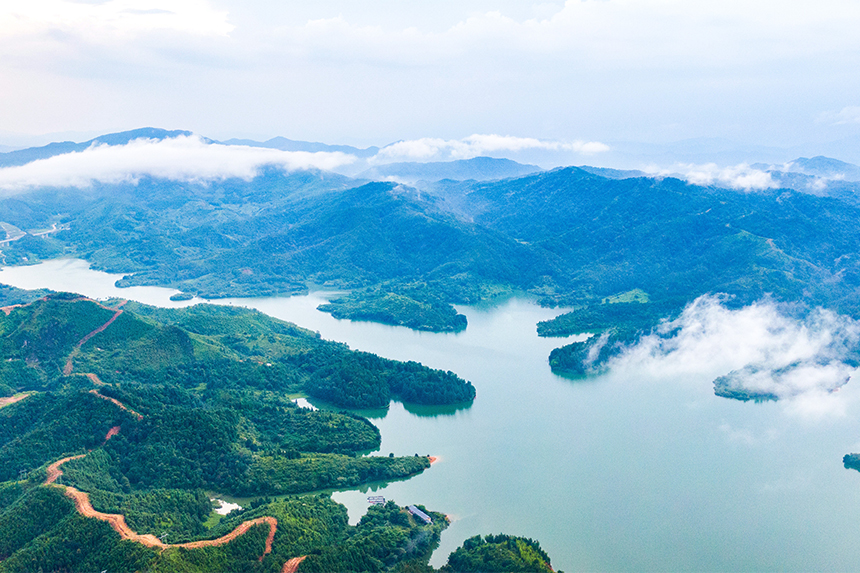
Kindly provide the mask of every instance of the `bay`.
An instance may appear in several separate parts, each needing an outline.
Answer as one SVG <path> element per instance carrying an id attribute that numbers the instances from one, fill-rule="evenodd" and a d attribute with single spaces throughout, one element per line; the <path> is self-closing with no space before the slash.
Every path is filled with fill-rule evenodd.
<path id="1" fill-rule="evenodd" d="M 337 320 L 316 310 L 326 292 L 299 297 L 219 300 L 215 302 L 256 308 L 362 350 L 456 372 L 476 385 L 478 396 L 472 407 L 433 409 L 392 403 L 387 411 L 366 412 L 383 433 L 379 455 L 432 454 L 440 459 L 427 472 L 409 480 L 333 494 L 336 500 L 348 506 L 353 523 L 367 507 L 366 495 L 382 495 L 401 504 L 422 503 L 453 518 L 431 563 L 441 566 L 449 553 L 471 535 L 502 532 L 537 538 L 553 559 L 554 568 L 569 571 L 844 571 L 857 569 L 860 562 L 860 474 L 842 468 L 842 454 L 860 450 L 860 397 L 851 382 L 839 392 L 841 411 L 814 418 L 799 416 L 781 403 L 742 403 L 713 396 L 712 372 L 659 376 L 630 369 L 574 382 L 551 374 L 546 360 L 550 350 L 566 341 L 536 337 L 535 323 L 560 313 L 521 299 L 509 299 L 492 308 L 460 307 L 470 326 L 458 334 L 421 333 L 377 324 Z M 180 307 L 201 301 L 169 301 L 177 291 L 155 287 L 115 288 L 116 275 L 92 271 L 84 261 L 64 260 L 0 270 L 0 283 L 21 287 L 76 291 L 95 298 L 120 297 L 161 306 Z"/>

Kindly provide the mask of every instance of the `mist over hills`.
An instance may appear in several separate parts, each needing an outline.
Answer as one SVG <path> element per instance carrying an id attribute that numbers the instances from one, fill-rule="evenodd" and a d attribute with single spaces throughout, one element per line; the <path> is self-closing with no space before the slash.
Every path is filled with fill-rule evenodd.
<path id="1" fill-rule="evenodd" d="M 35 147 L 0 153 L 0 167 L 21 166 L 36 160 L 52 157 L 63 154 L 83 151 L 93 145 L 123 145 L 140 138 L 159 140 L 180 136 L 190 136 L 193 132 L 181 130 L 167 130 L 156 128 L 147 127 L 128 131 L 103 135 L 81 143 L 76 143 L 68 141 L 51 143 L 40 147 Z"/>
<path id="2" fill-rule="evenodd" d="M 350 154 L 360 158 L 365 158 L 374 156 L 380 149 L 373 146 L 363 149 L 345 145 L 331 145 L 322 143 L 301 141 L 293 140 L 278 136 L 262 142 L 249 139 L 229 139 L 219 143 L 227 145 L 239 145 L 277 149 L 285 151 L 328 152 L 341 152 Z"/>
<path id="3" fill-rule="evenodd" d="M 540 167 L 533 165 L 524 165 L 508 159 L 500 159 L 488 157 L 476 157 L 471 159 L 463 160 L 423 163 L 411 162 L 391 163 L 372 167 L 358 174 L 356 177 L 375 180 L 388 179 L 412 184 L 422 181 L 439 181 L 445 179 L 450 179 L 459 181 L 470 180 L 483 181 L 516 177 L 542 171 Z"/>
<path id="4" fill-rule="evenodd" d="M 433 305 L 480 301 L 493 293 L 515 289 L 531 292 L 552 304 L 594 300 L 640 288 L 652 297 L 686 301 L 706 292 L 728 292 L 749 301 L 768 292 L 789 300 L 805 300 L 856 312 L 857 233 L 849 222 L 858 218 L 857 208 L 846 201 L 782 189 L 742 192 L 686 183 L 677 179 L 641 177 L 639 172 L 586 167 L 559 169 L 517 177 L 516 173 L 539 168 L 490 157 L 453 162 L 380 165 L 361 175 L 375 178 L 397 172 L 432 181 L 435 175 L 447 177 L 420 191 L 392 183 L 371 183 L 318 170 L 262 169 L 253 179 L 231 178 L 200 182 L 141 176 L 136 180 L 114 184 L 97 182 L 86 188 L 43 188 L 0 201 L 0 220 L 20 230 L 59 229 L 43 237 L 26 234 L 2 247 L 7 264 L 73 254 L 86 258 L 101 268 L 129 274 L 123 284 L 167 284 L 207 297 L 302 293 L 308 281 L 342 288 L 381 289 L 372 299 L 385 291 Z M 116 146 L 137 137 L 166 138 L 188 133 L 146 129 L 92 139 Z M 807 172 L 832 175 L 837 167 L 852 173 L 850 164 L 817 158 L 793 163 Z M 302 147 L 284 139 L 267 142 L 270 146 Z M 819 177 L 802 173 L 769 171 L 787 177 Z M 12 153 L 22 162 L 27 150 Z"/>
<path id="5" fill-rule="evenodd" d="M 43 187 L 0 200 L 0 219 L 8 236 L 0 247 L 7 265 L 72 255 L 83 257 L 102 269 L 128 274 L 121 284 L 169 285 L 208 298 L 304 293 L 309 282 L 353 291 L 327 310 L 344 315 L 428 329 L 463 328 L 450 304 L 475 302 L 515 291 L 532 293 L 548 305 L 592 304 L 629 291 L 644 291 L 652 302 L 677 309 L 703 293 L 726 292 L 747 303 L 768 294 L 782 300 L 820 304 L 858 317 L 858 202 L 851 178 L 859 171 L 855 165 L 823 157 L 801 158 L 784 166 L 754 166 L 779 185 L 745 191 L 690 183 L 671 177 L 645 177 L 641 172 L 589 167 L 537 171 L 538 167 L 495 158 L 481 157 L 463 161 L 376 165 L 356 179 L 314 168 L 257 167 L 253 175 L 181 180 L 143 174 L 118 182 L 93 181 L 82 187 Z M 78 145 L 120 145 L 138 137 L 160 140 L 189 134 L 149 128 L 100 137 Z M 261 145 L 311 153 L 351 152 L 356 148 L 303 143 L 276 137 Z M 385 178 L 397 175 L 427 181 L 420 189 L 389 182 L 366 183 L 367 178 Z M 49 146 L 5 154 L 8 162 L 60 150 Z"/>

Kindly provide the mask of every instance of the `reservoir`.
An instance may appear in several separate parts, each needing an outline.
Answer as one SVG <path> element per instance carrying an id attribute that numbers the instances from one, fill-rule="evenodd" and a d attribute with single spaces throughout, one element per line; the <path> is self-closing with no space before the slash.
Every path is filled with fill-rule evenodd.
<path id="1" fill-rule="evenodd" d="M 703 367 L 663 374 L 631 367 L 588 379 L 570 380 L 551 374 L 547 361 L 548 352 L 569 340 L 538 338 L 535 323 L 561 313 L 517 298 L 486 308 L 460 307 L 469 320 L 467 330 L 456 334 L 419 333 L 404 328 L 337 320 L 315 309 L 326 297 L 320 293 L 300 297 L 219 300 L 215 302 L 250 307 L 321 333 L 323 337 L 393 359 L 419 361 L 428 366 L 452 371 L 476 385 L 477 399 L 469 408 L 425 408 L 392 403 L 388 410 L 364 412 L 383 433 L 379 455 L 432 454 L 440 459 L 432 468 L 412 479 L 332 495 L 348 507 L 353 523 L 366 508 L 368 495 L 381 495 L 402 505 L 419 504 L 452 517 L 431 564 L 442 565 L 448 554 L 470 536 L 501 532 L 538 539 L 558 571 L 845 571 L 860 568 L 860 473 L 843 469 L 842 455 L 860 450 L 860 393 L 852 380 L 832 398 L 838 407 L 811 417 L 781 403 L 743 403 L 714 396 L 712 380 L 722 374 Z M 64 260 L 0 270 L 0 283 L 21 287 L 74 291 L 94 298 L 121 297 L 161 306 L 184 306 L 202 301 L 170 302 L 174 290 L 154 287 L 115 288 L 113 284 L 120 277 L 90 270 L 84 261 Z"/>

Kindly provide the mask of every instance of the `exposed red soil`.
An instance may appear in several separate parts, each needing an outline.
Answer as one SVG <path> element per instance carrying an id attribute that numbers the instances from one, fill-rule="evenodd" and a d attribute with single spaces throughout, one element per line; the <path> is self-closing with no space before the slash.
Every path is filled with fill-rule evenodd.
<path id="1" fill-rule="evenodd" d="M 219 538 L 211 540 L 204 540 L 178 544 L 166 544 L 152 534 L 138 534 L 128 526 L 123 515 L 119 514 L 108 514 L 95 510 L 90 502 L 88 494 L 70 486 L 54 485 L 63 489 L 66 496 L 72 499 L 78 512 L 85 517 L 97 519 L 107 522 L 122 538 L 143 544 L 148 547 L 164 549 L 178 547 L 190 549 L 223 545 L 233 540 L 246 532 L 252 527 L 259 524 L 269 524 L 269 530 L 263 554 L 260 559 L 271 552 L 274 538 L 277 528 L 277 518 L 266 516 L 244 522 L 229 533 Z M 44 484 L 54 484 L 63 473 L 60 466 L 68 461 L 84 457 L 86 454 L 63 458 L 47 467 L 47 478 Z M 119 431 L 119 427 L 110 429 Z"/>
<path id="2" fill-rule="evenodd" d="M 440 458 L 436 456 L 428 456 L 428 459 L 431 465 L 439 461 Z"/>
<path id="3" fill-rule="evenodd" d="M 96 374 L 92 373 L 87 373 L 86 376 L 95 384 L 101 386 L 103 386 L 108 385 L 107 384 L 100 380 L 98 376 Z"/>
<path id="4" fill-rule="evenodd" d="M 81 347 L 89 340 L 98 333 L 102 332 L 116 320 L 123 312 L 121 308 L 129 301 L 123 300 L 114 308 L 107 307 L 97 302 L 85 297 L 81 297 L 72 302 L 83 301 L 93 302 L 102 308 L 108 310 L 115 310 L 114 315 L 106 322 L 86 335 L 76 344 L 75 348 L 69 356 L 63 370 L 64 375 L 68 375 L 72 373 L 73 367 L 73 359 Z"/>
<path id="5" fill-rule="evenodd" d="M 289 560 L 285 563 L 280 573 L 296 573 L 301 562 L 307 558 L 307 556 L 299 556 L 301 557 L 296 557 Z"/>
<path id="6" fill-rule="evenodd" d="M 0 398 L 0 407 L 1 407 L 13 404 L 27 398 L 31 394 L 24 394 L 17 396 Z"/>
<path id="7" fill-rule="evenodd" d="M 111 428 L 110 428 L 105 437 L 105 443 L 120 432 L 121 426 L 115 426 Z"/>
<path id="8" fill-rule="evenodd" d="M 20 304 L 15 304 L 17 305 L 12 305 L 1 307 L 0 308 L 5 314 L 8 317 L 13 309 L 25 306 L 26 305 Z"/>
<path id="9" fill-rule="evenodd" d="M 65 495 L 73 500 L 76 508 L 81 515 L 107 522 L 124 539 L 133 541 L 149 547 L 164 549 L 178 547 L 190 549 L 223 545 L 233 540 L 246 532 L 252 527 L 259 524 L 268 524 L 270 528 L 267 538 L 263 555 L 270 553 L 272 548 L 272 544 L 277 527 L 277 518 L 267 516 L 244 522 L 229 533 L 219 538 L 211 540 L 204 540 L 178 544 L 166 544 L 152 534 L 138 534 L 128 526 L 123 515 L 119 514 L 109 514 L 97 511 L 92 506 L 87 493 L 80 491 L 73 487 L 65 486 Z"/>
<path id="10" fill-rule="evenodd" d="M 47 471 L 47 476 L 45 484 L 53 484 L 63 473 L 59 466 L 71 460 L 83 458 L 86 454 L 82 454 L 80 455 L 72 456 L 61 459 L 48 466 Z"/>
<path id="11" fill-rule="evenodd" d="M 1 307 L 0 308 L 5 314 L 7 317 L 11 312 L 14 308 L 20 308 L 28 306 L 34 303 L 29 303 L 25 304 L 18 304 Z M 34 302 L 42 301 L 46 301 L 48 297 L 43 297 Z"/>
<path id="12" fill-rule="evenodd" d="M 129 408 L 119 401 L 114 398 L 102 395 L 97 390 L 93 389 L 88 392 L 98 397 L 113 403 L 122 409 L 128 412 L 133 415 L 139 420 L 143 420 L 143 415 Z"/>

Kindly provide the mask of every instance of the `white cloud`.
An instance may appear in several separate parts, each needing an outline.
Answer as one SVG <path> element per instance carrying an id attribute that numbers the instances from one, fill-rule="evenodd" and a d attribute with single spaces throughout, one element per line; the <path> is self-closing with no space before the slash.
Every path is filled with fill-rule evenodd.
<path id="1" fill-rule="evenodd" d="M 819 118 L 819 122 L 829 123 L 835 125 L 856 124 L 860 123 L 860 106 L 847 106 L 836 112 L 831 111 L 823 113 Z"/>
<path id="2" fill-rule="evenodd" d="M 766 300 L 740 309 L 728 309 L 720 298 L 704 295 L 688 305 L 677 320 L 662 323 L 655 332 L 624 352 L 611 363 L 610 367 L 632 372 L 644 373 L 654 377 L 671 376 L 703 376 L 715 379 L 723 375 L 730 388 L 774 395 L 787 401 L 789 411 L 811 416 L 843 413 L 844 405 L 836 391 L 858 370 L 847 362 L 850 354 L 856 351 L 860 342 L 860 322 L 824 309 L 817 309 L 802 317 L 795 317 L 790 308 Z"/>
<path id="3" fill-rule="evenodd" d="M 576 141 L 571 142 L 549 141 L 529 138 L 491 134 L 474 134 L 459 140 L 449 140 L 434 138 L 424 138 L 398 142 L 382 148 L 377 155 L 377 160 L 450 160 L 465 159 L 490 154 L 513 153 L 530 150 L 557 151 L 588 155 L 604 152 L 610 149 L 604 143 Z"/>
<path id="4" fill-rule="evenodd" d="M 692 184 L 707 186 L 713 185 L 747 191 L 777 188 L 779 185 L 772 178 L 768 172 L 752 168 L 747 164 L 741 164 L 733 166 L 721 167 L 713 163 L 700 165 L 686 164 L 679 164 L 669 169 L 646 168 L 650 173 L 660 176 L 679 176 Z"/>
<path id="5" fill-rule="evenodd" d="M 846 0 L 822 0 L 816 3 L 744 2 L 737 0 L 615 0 L 556 3 L 500 1 L 379 2 L 327 0 L 306 3 L 185 0 L 33 0 L 0 5 L 0 106 L 16 111 L 2 115 L 0 130 L 23 133 L 128 129 L 137 125 L 173 125 L 224 138 L 242 133 L 330 141 L 338 139 L 366 145 L 429 133 L 450 137 L 463 133 L 525 133 L 560 141 L 578 134 L 599 140 L 669 140 L 700 136 L 777 140 L 788 131 L 806 136 L 809 118 L 825 107 L 820 98 L 848 99 L 858 88 L 844 70 L 856 69 L 860 54 L 860 3 Z M 786 96 L 774 107 L 772 93 Z M 600 151 L 585 143 L 582 152 Z"/>
<path id="6" fill-rule="evenodd" d="M 0 169 L 0 189 L 15 192 L 44 186 L 67 187 L 88 187 L 94 182 L 108 183 L 133 182 L 143 176 L 182 181 L 211 181 L 235 177 L 250 180 L 265 166 L 274 166 L 289 171 L 312 168 L 331 169 L 354 162 L 354 156 L 338 152 L 293 152 L 254 147 L 207 144 L 197 136 L 183 136 L 162 140 L 139 139 L 120 146 L 95 145 L 81 152 L 69 153 L 31 162 L 25 165 Z"/>
<path id="7" fill-rule="evenodd" d="M 110 0 L 106 2 L 93 3 L 62 0 L 29 0 L 16 3 L 0 11 L 0 27 L 5 38 L 46 34 L 68 34 L 84 37 L 96 42 L 105 41 L 106 37 L 133 37 L 139 34 L 166 30 L 195 35 L 214 35 L 225 36 L 235 28 L 227 20 L 227 12 L 215 10 L 204 0 Z"/>

